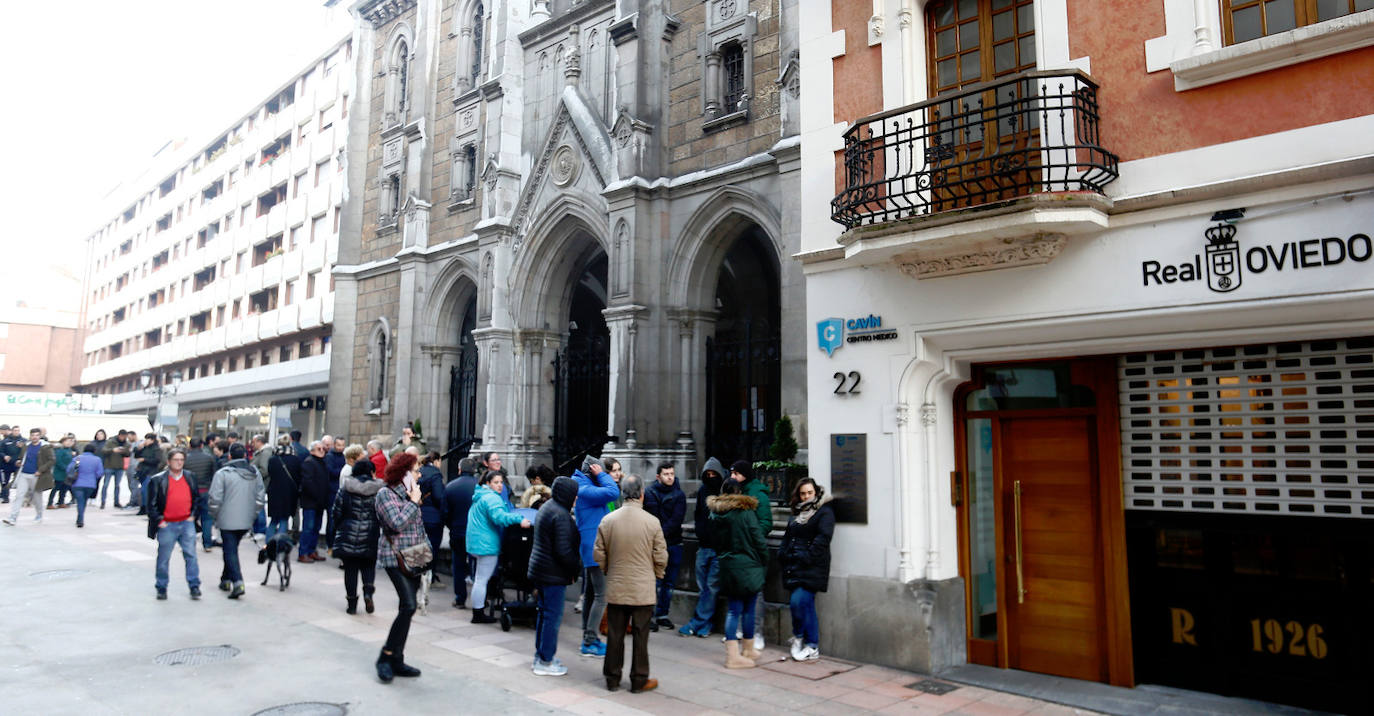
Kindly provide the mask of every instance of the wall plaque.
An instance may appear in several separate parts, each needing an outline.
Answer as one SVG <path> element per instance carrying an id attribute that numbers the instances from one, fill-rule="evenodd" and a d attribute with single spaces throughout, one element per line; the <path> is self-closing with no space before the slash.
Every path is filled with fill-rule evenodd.
<path id="1" fill-rule="evenodd" d="M 831 466 L 830 488 L 834 496 L 833 507 L 837 522 L 867 524 L 867 471 L 866 434 L 832 434 L 830 438 Z"/>

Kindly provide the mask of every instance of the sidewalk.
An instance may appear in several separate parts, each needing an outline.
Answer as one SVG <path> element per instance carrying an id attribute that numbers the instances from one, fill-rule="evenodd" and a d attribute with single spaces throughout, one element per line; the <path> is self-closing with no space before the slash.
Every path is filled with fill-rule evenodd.
<path id="1" fill-rule="evenodd" d="M 601 661 L 578 656 L 580 616 L 569 609 L 561 628 L 560 657 L 570 669 L 564 678 L 532 676 L 533 630 L 519 624 L 508 634 L 495 625 L 470 625 L 470 611 L 453 609 L 451 585 L 434 588 L 428 615 L 416 615 L 406 652 L 407 661 L 424 670 L 421 679 L 378 683 L 372 665 L 395 611 L 395 594 L 384 574 L 379 574 L 376 614 L 345 615 L 341 572 L 334 561 L 293 565 L 293 582 L 286 592 L 258 585 L 265 573 L 250 542 L 240 549 L 249 593 L 240 601 L 228 601 L 216 587 L 222 563 L 219 550 L 198 553 L 204 596 L 200 603 L 189 600 L 179 551 L 173 557 L 168 602 L 153 599 L 154 542 L 145 538 L 145 521 L 129 512 L 88 509 L 85 529 L 74 528 L 75 508 L 46 511 L 45 524 L 35 525 L 26 509 L 17 527 L 0 526 L 0 592 L 7 607 L 0 611 L 0 658 L 9 684 L 5 709 L 11 713 L 102 714 L 194 712 L 198 714 L 252 714 L 271 707 L 302 702 L 345 705 L 349 714 L 442 714 L 496 711 L 508 713 L 657 714 L 750 713 L 1088 714 L 1093 713 L 983 688 L 949 683 L 908 672 L 829 659 L 800 664 L 786 659 L 786 651 L 770 644 L 760 668 L 730 672 L 722 667 L 724 651 L 718 638 L 682 638 L 664 631 L 650 636 L 651 664 L 660 689 L 650 693 L 607 692 L 601 674 Z M 162 666 L 153 659 L 170 650 L 230 644 L 241 651 L 230 659 L 201 665 Z"/>

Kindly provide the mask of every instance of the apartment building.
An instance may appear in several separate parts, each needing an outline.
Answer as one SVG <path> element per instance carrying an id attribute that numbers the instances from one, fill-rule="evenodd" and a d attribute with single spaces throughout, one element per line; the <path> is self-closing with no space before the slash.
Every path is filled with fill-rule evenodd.
<path id="1" fill-rule="evenodd" d="M 142 179 L 114 191 L 108 221 L 88 236 L 83 318 L 85 333 L 81 382 L 86 391 L 111 395 L 114 412 L 148 410 L 166 433 L 204 433 L 210 430 L 275 433 L 295 428 L 313 435 L 322 429 L 327 394 L 334 299 L 332 268 L 336 260 L 343 197 L 348 96 L 353 83 L 351 38 L 340 40 L 203 146 L 167 145 L 154 158 Z"/>
<path id="2" fill-rule="evenodd" d="M 1374 6 L 1362 1 L 835 0 L 810 4 L 802 19 L 802 251 L 812 335 L 808 361 L 812 466 L 829 465 L 842 523 L 835 532 L 831 592 L 820 601 L 823 650 L 937 672 L 973 664 L 1115 684 L 1160 684 L 1342 712 L 1367 710 L 1374 579 L 1374 461 L 1370 461 L 1374 337 Z"/>

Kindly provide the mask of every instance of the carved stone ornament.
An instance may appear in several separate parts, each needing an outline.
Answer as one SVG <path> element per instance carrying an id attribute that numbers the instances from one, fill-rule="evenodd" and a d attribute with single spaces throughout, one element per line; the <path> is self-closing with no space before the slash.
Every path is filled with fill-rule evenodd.
<path id="1" fill-rule="evenodd" d="M 359 15 L 371 23 L 375 29 L 395 19 L 408 10 L 416 6 L 418 0 L 377 0 L 373 2 L 363 4 L 358 10 Z"/>
<path id="2" fill-rule="evenodd" d="M 735 15 L 738 8 L 736 0 L 719 0 L 715 8 L 717 16 L 721 21 L 728 20 Z"/>
<path id="3" fill-rule="evenodd" d="M 399 136 L 383 145 L 382 162 L 383 166 L 388 166 L 396 164 L 400 162 L 402 157 L 403 141 Z"/>
<path id="4" fill-rule="evenodd" d="M 955 253 L 943 253 L 937 256 L 907 255 L 897 259 L 898 266 L 904 274 L 917 279 L 931 278 L 1022 266 L 1045 264 L 1057 257 L 1067 242 L 1066 236 L 1058 234 L 999 240 L 996 245 L 980 250 Z"/>
<path id="5" fill-rule="evenodd" d="M 463 111 L 460 116 L 460 127 L 465 130 L 474 127 L 476 116 L 476 112 L 475 108 L 470 108 Z"/>
<path id="6" fill-rule="evenodd" d="M 488 158 L 488 162 L 482 174 L 483 180 L 489 192 L 494 191 L 498 178 L 499 170 L 496 153 L 492 153 Z"/>
<path id="7" fill-rule="evenodd" d="M 555 151 L 550 172 L 551 178 L 555 185 L 562 187 L 569 185 L 574 181 L 580 168 L 580 158 L 576 150 L 567 144 L 561 146 Z"/>

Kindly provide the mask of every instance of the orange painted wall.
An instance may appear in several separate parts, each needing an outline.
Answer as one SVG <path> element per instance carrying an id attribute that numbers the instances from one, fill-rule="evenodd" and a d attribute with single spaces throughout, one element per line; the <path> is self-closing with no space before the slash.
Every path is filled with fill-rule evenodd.
<path id="1" fill-rule="evenodd" d="M 871 3 L 848 0 L 831 0 L 832 30 L 845 32 L 845 54 L 833 60 L 832 67 L 834 92 L 833 117 L 835 122 L 852 122 L 858 118 L 882 111 L 882 68 L 880 47 L 867 45 L 867 23 L 872 10 Z M 836 193 L 843 189 L 843 153 L 835 152 Z"/>
<path id="2" fill-rule="evenodd" d="M 1163 0 L 1073 0 L 1068 7 L 1071 57 L 1090 56 L 1092 76 L 1100 83 L 1101 135 L 1104 145 L 1124 160 L 1149 157 L 1345 119 L 1374 114 L 1374 48 L 1365 48 L 1183 92 L 1175 92 L 1172 73 L 1167 70 L 1148 74 L 1145 70 L 1144 41 L 1165 34 Z"/>

